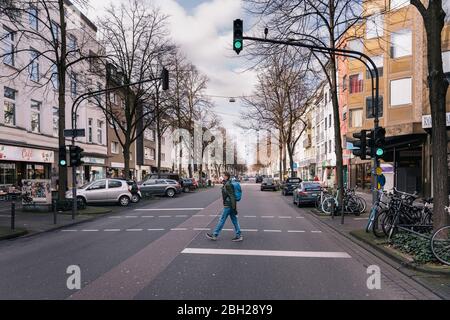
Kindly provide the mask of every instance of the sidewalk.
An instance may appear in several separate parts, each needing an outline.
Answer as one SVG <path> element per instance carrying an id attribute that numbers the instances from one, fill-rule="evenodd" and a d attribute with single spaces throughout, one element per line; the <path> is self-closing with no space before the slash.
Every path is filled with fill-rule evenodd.
<path id="1" fill-rule="evenodd" d="M 427 271 L 422 269 L 399 255 L 389 254 L 387 250 L 381 250 L 363 239 L 366 235 L 370 238 L 371 234 L 366 234 L 364 230 L 368 221 L 369 212 L 371 207 L 372 199 L 371 194 L 357 193 L 367 201 L 367 209 L 365 213 L 359 216 L 349 215 L 344 215 L 344 224 L 341 223 L 342 216 L 335 216 L 334 219 L 330 216 L 322 216 L 317 214 L 314 208 L 310 210 L 312 215 L 316 217 L 320 221 L 352 241 L 378 257 L 399 271 L 413 279 L 445 299 L 450 299 L 450 274 L 445 275 Z"/>

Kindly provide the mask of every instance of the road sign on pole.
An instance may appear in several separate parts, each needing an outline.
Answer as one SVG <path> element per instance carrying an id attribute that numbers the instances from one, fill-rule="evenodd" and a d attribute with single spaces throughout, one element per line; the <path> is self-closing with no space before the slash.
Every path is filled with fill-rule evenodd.
<path id="1" fill-rule="evenodd" d="M 64 132 L 64 137 L 85 137 L 85 129 L 65 129 Z"/>

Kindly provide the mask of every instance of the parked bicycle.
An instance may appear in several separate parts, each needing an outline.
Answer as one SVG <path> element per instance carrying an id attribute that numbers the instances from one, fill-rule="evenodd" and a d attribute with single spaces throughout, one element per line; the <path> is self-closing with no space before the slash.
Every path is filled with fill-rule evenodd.
<path id="1" fill-rule="evenodd" d="M 366 204 L 365 200 L 361 197 L 357 196 L 354 189 L 346 189 L 343 195 L 344 213 L 349 213 L 354 214 L 358 216 L 364 212 L 366 208 Z M 339 189 L 336 193 L 336 195 L 327 197 L 323 200 L 321 207 L 323 212 L 327 214 L 331 214 L 334 206 L 335 212 L 341 212 L 341 207 L 339 203 Z"/>

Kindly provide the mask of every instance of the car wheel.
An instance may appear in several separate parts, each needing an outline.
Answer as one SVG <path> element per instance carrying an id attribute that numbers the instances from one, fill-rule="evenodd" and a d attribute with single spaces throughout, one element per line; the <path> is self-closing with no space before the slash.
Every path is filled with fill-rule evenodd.
<path id="1" fill-rule="evenodd" d="M 86 207 L 87 203 L 86 204 L 86 199 L 83 197 L 79 196 L 78 195 L 77 200 L 82 202 L 82 206 L 85 207 Z"/>
<path id="2" fill-rule="evenodd" d="M 175 193 L 175 190 L 173 189 L 168 189 L 166 192 L 166 196 L 170 197 L 170 198 L 174 197 Z"/>
<path id="3" fill-rule="evenodd" d="M 140 200 L 141 199 L 139 195 L 137 194 L 132 194 L 131 201 L 133 203 L 138 203 Z"/>
<path id="4" fill-rule="evenodd" d="M 121 196 L 119 199 L 119 204 L 122 206 L 128 206 L 130 201 L 130 198 L 127 196 Z"/>

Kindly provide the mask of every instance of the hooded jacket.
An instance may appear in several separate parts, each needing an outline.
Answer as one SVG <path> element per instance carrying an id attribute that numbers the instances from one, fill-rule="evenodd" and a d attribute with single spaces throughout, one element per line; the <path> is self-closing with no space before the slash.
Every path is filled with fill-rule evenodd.
<path id="1" fill-rule="evenodd" d="M 223 206 L 226 207 L 230 207 L 234 210 L 236 211 L 236 201 L 234 192 L 234 188 L 231 182 L 231 180 L 227 180 L 227 181 L 222 187 L 222 192 Z"/>

